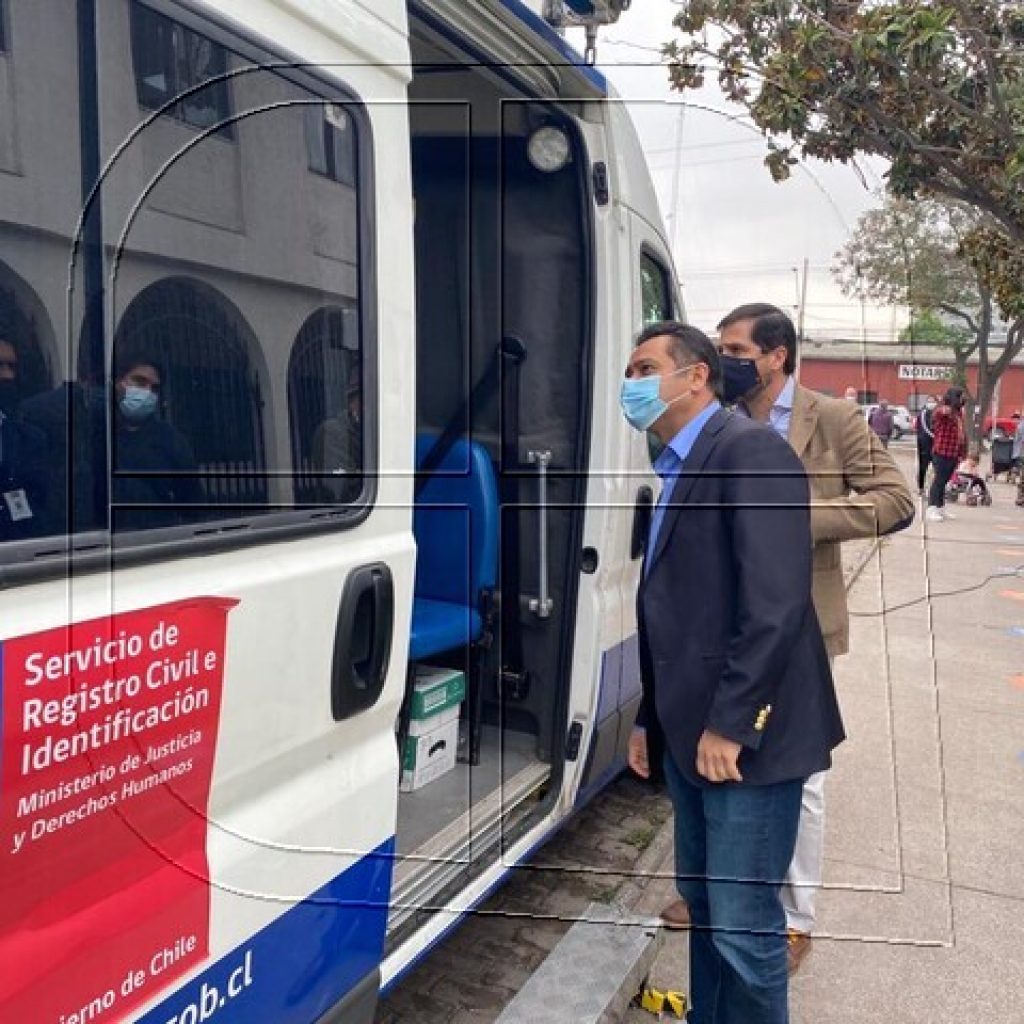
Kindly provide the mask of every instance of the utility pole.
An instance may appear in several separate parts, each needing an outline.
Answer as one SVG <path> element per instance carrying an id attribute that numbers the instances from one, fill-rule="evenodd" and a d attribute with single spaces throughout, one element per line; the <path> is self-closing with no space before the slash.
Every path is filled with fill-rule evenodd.
<path id="1" fill-rule="evenodd" d="M 671 189 L 672 201 L 671 211 L 672 225 L 670 243 L 674 260 L 676 256 L 675 252 L 678 240 L 678 227 L 681 199 L 680 195 L 681 179 L 683 134 L 685 114 L 685 105 L 679 103 L 675 142 L 672 185 Z"/>
<path id="2" fill-rule="evenodd" d="M 809 263 L 809 258 L 805 256 L 803 261 L 801 290 L 799 302 L 798 325 L 798 338 L 801 343 L 804 341 L 804 329 L 808 283 Z"/>

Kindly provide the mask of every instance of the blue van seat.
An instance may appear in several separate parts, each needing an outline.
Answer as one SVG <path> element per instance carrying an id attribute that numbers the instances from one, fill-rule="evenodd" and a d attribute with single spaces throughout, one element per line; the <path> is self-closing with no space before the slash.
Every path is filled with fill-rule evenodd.
<path id="1" fill-rule="evenodd" d="M 410 643 L 410 659 L 417 660 L 471 644 L 480 638 L 483 626 L 480 609 L 482 592 L 495 587 L 497 576 L 499 507 L 497 485 L 490 455 L 478 444 L 461 439 L 454 442 L 417 497 L 413 521 L 418 551 Z M 422 434 L 417 437 L 416 464 L 420 466 L 439 438 L 434 434 Z"/>

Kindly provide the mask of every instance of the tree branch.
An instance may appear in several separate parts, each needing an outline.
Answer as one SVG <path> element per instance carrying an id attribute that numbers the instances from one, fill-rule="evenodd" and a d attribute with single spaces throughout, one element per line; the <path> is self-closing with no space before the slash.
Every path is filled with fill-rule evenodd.
<path id="1" fill-rule="evenodd" d="M 964 311 L 948 303 L 941 302 L 937 305 L 939 309 L 953 316 L 955 316 L 965 321 L 968 327 L 973 333 L 977 334 L 978 330 L 978 324 L 971 315 Z"/>
<path id="2" fill-rule="evenodd" d="M 965 4 L 960 0 L 950 0 L 955 9 L 959 11 L 970 31 L 975 35 L 986 70 L 991 90 L 992 100 L 1003 135 L 1003 140 L 1015 148 L 1017 142 L 1011 119 L 1005 102 L 997 68 L 983 28 L 977 22 L 969 4 Z"/>

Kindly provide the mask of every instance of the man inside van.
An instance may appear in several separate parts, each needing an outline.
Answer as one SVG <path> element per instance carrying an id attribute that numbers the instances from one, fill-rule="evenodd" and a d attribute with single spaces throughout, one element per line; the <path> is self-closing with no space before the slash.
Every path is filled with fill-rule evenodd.
<path id="1" fill-rule="evenodd" d="M 129 352 L 117 352 L 115 364 L 113 460 L 114 468 L 111 492 L 114 505 L 119 506 L 114 514 L 114 529 L 150 529 L 188 522 L 190 509 L 203 503 L 204 495 L 192 449 L 185 437 L 161 415 L 164 374 L 159 362 L 150 355 Z"/>
<path id="2" fill-rule="evenodd" d="M 830 660 L 848 651 L 849 623 L 840 551 L 842 540 L 877 537 L 907 527 L 914 517 L 914 503 L 904 477 L 865 420 L 857 403 L 824 396 L 796 384 L 797 335 L 790 317 L 773 305 L 755 302 L 735 308 L 718 324 L 724 399 L 751 418 L 770 425 L 793 448 L 808 476 L 811 500 L 810 524 L 813 547 L 813 601 Z M 789 966 L 795 972 L 808 952 L 815 919 L 815 897 L 821 882 L 824 834 L 824 772 L 813 773 L 804 786 L 798 838 L 783 897 L 789 933 Z M 666 906 L 661 916 L 668 927 L 688 928 L 691 916 L 684 899 Z"/>
<path id="3" fill-rule="evenodd" d="M 638 603 L 643 698 L 629 746 L 629 764 L 642 778 L 664 771 L 674 809 L 677 886 L 690 907 L 694 928 L 690 943 L 691 1024 L 785 1024 L 789 1019 L 786 921 L 779 890 L 793 853 L 805 778 L 828 767 L 843 732 L 826 653 L 811 601 L 811 536 L 807 480 L 798 459 L 774 431 L 719 406 L 720 362 L 712 343 L 698 330 L 672 321 L 652 325 L 639 336 L 622 384 L 621 401 L 626 420 L 638 431 L 652 430 L 665 446 L 654 466 L 663 483 L 648 539 Z"/>
<path id="4" fill-rule="evenodd" d="M 45 437 L 42 432 L 23 422 L 16 416 L 21 396 L 19 374 L 18 349 L 4 329 L 0 318 L 0 542 L 39 536 L 45 529 L 46 476 L 45 467 Z"/>

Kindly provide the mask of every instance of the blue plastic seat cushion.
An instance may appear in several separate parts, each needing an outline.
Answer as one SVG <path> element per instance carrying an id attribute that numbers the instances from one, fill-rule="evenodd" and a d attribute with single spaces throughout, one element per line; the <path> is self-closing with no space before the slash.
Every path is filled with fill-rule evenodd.
<path id="1" fill-rule="evenodd" d="M 482 622 L 479 611 L 468 606 L 422 598 L 415 598 L 413 607 L 409 657 L 414 660 L 470 644 L 481 634 Z"/>

